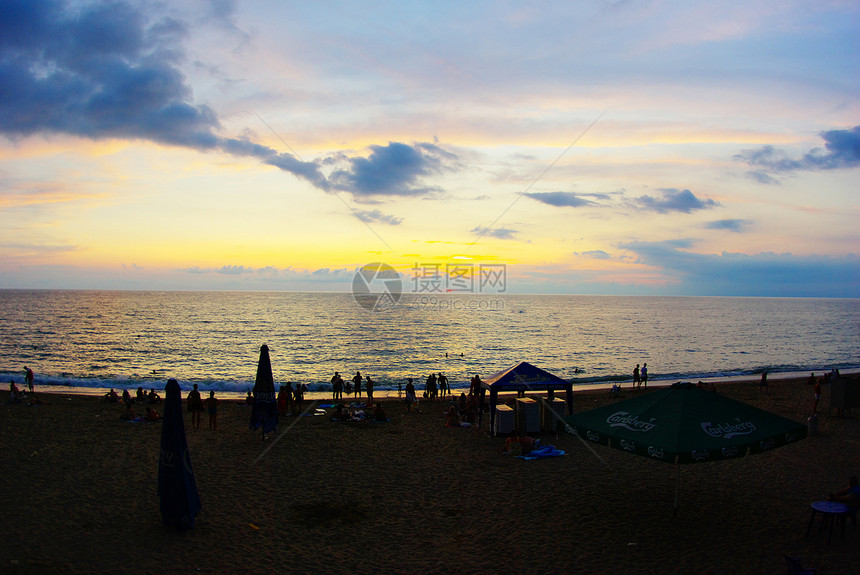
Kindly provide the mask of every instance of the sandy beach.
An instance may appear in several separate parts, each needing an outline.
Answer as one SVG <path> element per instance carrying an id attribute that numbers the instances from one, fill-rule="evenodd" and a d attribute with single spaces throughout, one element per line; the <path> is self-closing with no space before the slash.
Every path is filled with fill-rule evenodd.
<path id="1" fill-rule="evenodd" d="M 860 418 L 828 413 L 829 388 L 824 389 L 818 433 L 796 444 L 743 459 L 682 466 L 678 517 L 673 516 L 676 467 L 599 446 L 587 446 L 571 435 L 544 434 L 541 441 L 567 451 L 565 456 L 529 462 L 502 454 L 505 438 L 489 436 L 486 419 L 483 428 L 445 428 L 443 422 L 444 403 L 423 401 L 419 413 L 409 413 L 398 399 L 384 400 L 390 423 L 335 423 L 327 417 L 289 417 L 282 420 L 276 436 L 262 443 L 259 432 L 248 431 L 249 409 L 234 402 L 221 402 L 218 430 L 192 430 L 188 413 L 186 431 L 203 508 L 192 530 L 181 534 L 162 526 L 156 489 L 161 424 L 121 422 L 119 406 L 93 397 L 44 393 L 42 406 L 8 405 L 8 391 L 1 393 L 2 493 L 0 572 L 7 573 L 486 573 L 786 573 L 784 554 L 795 555 L 824 574 L 860 573 L 860 532 L 848 522 L 843 540 L 837 527 L 830 545 L 817 520 L 807 538 L 811 502 L 845 486 L 848 475 L 860 473 Z M 812 388 L 802 380 L 773 381 L 765 395 L 755 382 L 721 384 L 717 392 L 804 423 L 812 408 Z M 575 411 L 584 411 L 616 400 L 605 390 L 575 392 Z M 639 393 L 627 388 L 620 399 Z"/>

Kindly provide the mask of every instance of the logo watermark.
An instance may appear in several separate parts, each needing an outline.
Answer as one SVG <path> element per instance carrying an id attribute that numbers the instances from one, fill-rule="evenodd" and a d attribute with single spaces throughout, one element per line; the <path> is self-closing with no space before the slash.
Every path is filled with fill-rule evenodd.
<path id="1" fill-rule="evenodd" d="M 411 269 L 411 298 L 404 298 L 404 283 L 399 273 L 391 266 L 382 262 L 373 262 L 358 269 L 353 277 L 352 292 L 357 304 L 371 312 L 389 311 L 400 303 L 413 308 L 424 309 L 474 311 L 505 309 L 505 299 L 444 297 L 464 294 L 503 294 L 507 292 L 507 264 L 461 263 L 415 263 Z"/>
<path id="2" fill-rule="evenodd" d="M 448 264 L 434 263 L 415 263 L 412 270 L 413 293 L 419 294 L 428 293 L 494 293 L 498 294 L 506 292 L 507 264 L 461 263 Z"/>
<path id="3" fill-rule="evenodd" d="M 374 312 L 387 311 L 395 307 L 402 294 L 402 282 L 400 274 L 390 265 L 380 262 L 373 262 L 358 269 L 353 279 L 352 292 L 355 300 L 361 307 Z"/>

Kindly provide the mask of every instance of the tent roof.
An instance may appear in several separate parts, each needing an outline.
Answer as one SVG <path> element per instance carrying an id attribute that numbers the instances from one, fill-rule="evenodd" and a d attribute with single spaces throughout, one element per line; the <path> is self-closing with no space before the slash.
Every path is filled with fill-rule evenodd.
<path id="1" fill-rule="evenodd" d="M 482 387 L 495 391 L 511 391 L 548 390 L 563 390 L 571 387 L 572 383 L 526 362 L 522 362 L 514 366 L 493 375 L 481 382 Z"/>
<path id="2" fill-rule="evenodd" d="M 748 452 L 757 453 L 801 439 L 806 435 L 806 427 L 801 424 L 741 402 L 696 387 L 690 384 L 675 385 L 592 410 L 565 417 L 566 429 L 584 438 L 635 454 L 668 462 L 690 463 L 740 457 Z"/>

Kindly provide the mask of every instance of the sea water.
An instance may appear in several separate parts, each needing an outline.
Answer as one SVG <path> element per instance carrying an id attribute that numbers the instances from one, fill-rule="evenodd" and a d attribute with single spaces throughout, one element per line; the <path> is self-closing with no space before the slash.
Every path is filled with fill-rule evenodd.
<path id="1" fill-rule="evenodd" d="M 0 290 L 0 379 L 23 384 L 25 364 L 35 371 L 37 387 L 48 385 L 93 388 L 163 389 L 167 378 L 176 378 L 185 390 L 195 382 L 204 390 L 243 393 L 253 386 L 260 346 L 268 344 L 276 385 L 287 381 L 307 384 L 311 391 L 329 391 L 331 375 L 338 370 L 346 381 L 357 371 L 372 377 L 378 390 L 396 390 L 410 377 L 421 385 L 430 373 L 444 373 L 454 388 L 464 388 L 475 373 L 483 378 L 525 360 L 577 384 L 631 381 L 633 366 L 647 363 L 651 382 L 693 380 L 782 372 L 800 373 L 860 368 L 860 299 L 584 296 L 443 294 L 430 297 L 407 294 L 389 311 L 368 311 L 350 294 L 331 293 Z"/>

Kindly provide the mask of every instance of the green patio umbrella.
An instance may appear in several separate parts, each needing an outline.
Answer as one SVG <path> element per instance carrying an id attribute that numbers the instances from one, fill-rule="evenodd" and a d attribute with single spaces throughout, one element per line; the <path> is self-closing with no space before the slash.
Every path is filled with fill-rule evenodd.
<path id="1" fill-rule="evenodd" d="M 566 431 L 584 439 L 652 459 L 677 464 L 695 463 L 735 458 L 762 452 L 794 442 L 807 436 L 804 425 L 746 404 L 697 387 L 689 383 L 679 383 L 662 389 L 589 411 L 575 414 L 563 418 Z M 678 485 L 676 484 L 675 511 L 678 503 Z M 680 480 L 680 467 L 678 467 L 678 484 Z"/>

